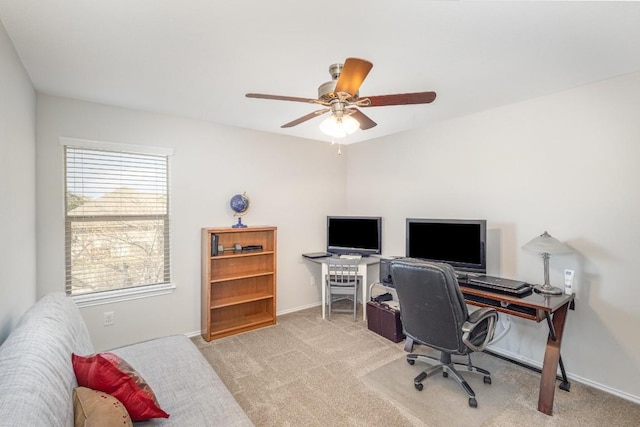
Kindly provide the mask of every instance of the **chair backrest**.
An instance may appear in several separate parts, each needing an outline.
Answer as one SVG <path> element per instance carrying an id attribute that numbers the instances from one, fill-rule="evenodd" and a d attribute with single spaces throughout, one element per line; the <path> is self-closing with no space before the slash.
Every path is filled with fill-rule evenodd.
<path id="1" fill-rule="evenodd" d="M 355 259 L 350 259 L 332 258 L 327 261 L 327 277 L 326 279 L 331 286 L 353 286 L 357 284 L 359 278 L 358 275 L 358 270 L 359 260 Z"/>
<path id="2" fill-rule="evenodd" d="M 405 334 L 415 341 L 448 353 L 467 354 L 469 350 L 462 340 L 462 326 L 468 318 L 468 312 L 453 269 L 449 264 L 433 263 L 412 259 L 392 260 L 391 271 L 400 306 L 401 318 Z"/>

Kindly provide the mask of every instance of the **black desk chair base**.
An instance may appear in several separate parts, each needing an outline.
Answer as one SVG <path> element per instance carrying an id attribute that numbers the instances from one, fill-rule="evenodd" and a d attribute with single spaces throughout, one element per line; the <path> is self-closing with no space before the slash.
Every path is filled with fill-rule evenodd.
<path id="1" fill-rule="evenodd" d="M 407 361 L 410 365 L 414 365 L 416 361 L 424 362 L 430 366 L 414 378 L 414 386 L 419 391 L 423 391 L 423 386 L 422 381 L 431 376 L 438 371 L 442 371 L 443 378 L 449 377 L 455 380 L 463 389 L 469 397 L 468 403 L 470 407 L 477 408 L 477 402 L 474 391 L 460 374 L 456 368 L 464 369 L 469 372 L 478 373 L 484 375 L 483 380 L 485 384 L 491 384 L 491 376 L 490 372 L 471 364 L 470 355 L 468 355 L 468 364 L 452 362 L 451 358 L 451 354 L 442 352 L 440 360 L 431 356 L 420 354 L 411 354 L 407 355 Z"/>

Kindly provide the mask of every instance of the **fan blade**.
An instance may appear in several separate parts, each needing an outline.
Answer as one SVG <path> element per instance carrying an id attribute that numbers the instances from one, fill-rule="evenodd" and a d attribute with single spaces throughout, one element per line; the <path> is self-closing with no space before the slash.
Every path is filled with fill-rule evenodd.
<path id="1" fill-rule="evenodd" d="M 316 117 L 329 111 L 331 109 L 327 108 L 325 109 L 317 110 L 313 112 L 299 118 L 293 121 L 288 123 L 281 126 L 281 128 L 287 128 L 295 126 Z"/>
<path id="2" fill-rule="evenodd" d="M 347 58 L 339 77 L 334 90 L 335 94 L 340 92 L 347 93 L 352 96 L 356 95 L 361 85 L 371 69 L 373 65 L 371 62 L 357 58 Z"/>
<path id="3" fill-rule="evenodd" d="M 376 126 L 377 124 L 366 115 L 359 110 L 355 108 L 350 108 L 347 110 L 352 111 L 351 116 L 355 119 L 360 123 L 360 130 L 366 130 Z"/>
<path id="4" fill-rule="evenodd" d="M 245 96 L 249 98 L 269 99 L 274 100 L 281 100 L 298 102 L 313 103 L 317 100 L 313 99 L 305 98 L 274 95 L 263 94 L 251 93 L 247 93 Z"/>
<path id="5" fill-rule="evenodd" d="M 420 104 L 425 104 L 433 102 L 436 97 L 436 92 L 419 92 L 417 93 L 409 93 L 374 96 L 370 96 L 366 97 L 372 102 L 368 107 L 397 105 Z"/>

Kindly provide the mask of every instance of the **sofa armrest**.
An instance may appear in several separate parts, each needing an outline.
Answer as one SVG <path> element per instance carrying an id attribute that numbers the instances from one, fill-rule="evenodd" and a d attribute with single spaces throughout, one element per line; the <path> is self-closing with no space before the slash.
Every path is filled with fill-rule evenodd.
<path id="1" fill-rule="evenodd" d="M 60 426 L 73 425 L 72 391 L 77 385 L 71 361 L 71 353 L 88 354 L 94 351 L 87 328 L 73 300 L 62 293 L 54 293 L 42 297 L 26 312 L 0 348 L 0 424 L 5 425 L 25 426 L 46 424 Z"/>

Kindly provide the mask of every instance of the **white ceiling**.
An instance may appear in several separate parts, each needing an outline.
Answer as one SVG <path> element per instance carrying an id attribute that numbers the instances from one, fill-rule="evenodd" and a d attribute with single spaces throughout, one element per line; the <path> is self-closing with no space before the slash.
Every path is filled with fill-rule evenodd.
<path id="1" fill-rule="evenodd" d="M 435 90 L 439 96 L 432 104 L 362 108 L 379 126 L 348 136 L 343 143 L 352 143 L 417 128 L 428 127 L 430 123 L 526 100 L 612 77 L 640 71 L 640 2 L 516 2 L 385 0 L 353 0 L 337 2 L 317 2 L 285 0 L 0 0 L 0 17 L 37 91 L 82 100 L 201 119 L 216 123 L 319 140 L 331 140 L 318 131 L 319 118 L 285 130 L 279 126 L 317 109 L 318 105 L 247 98 L 243 94 L 250 92 L 316 98 L 318 85 L 331 79 L 327 67 L 350 56 L 367 59 L 375 65 L 359 91 L 361 96 Z"/>

